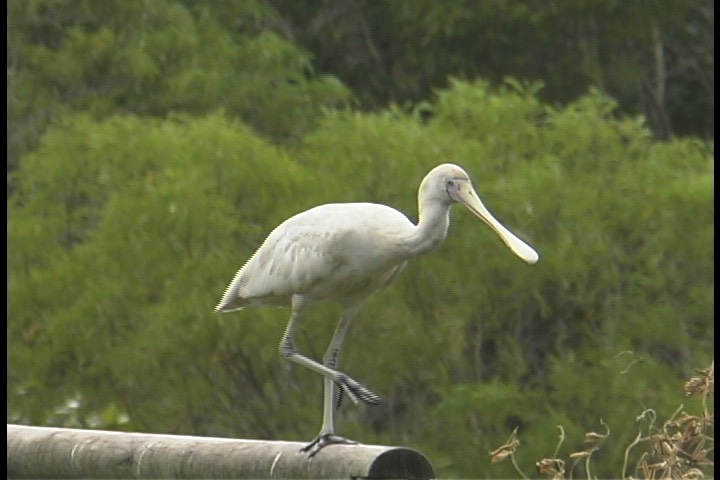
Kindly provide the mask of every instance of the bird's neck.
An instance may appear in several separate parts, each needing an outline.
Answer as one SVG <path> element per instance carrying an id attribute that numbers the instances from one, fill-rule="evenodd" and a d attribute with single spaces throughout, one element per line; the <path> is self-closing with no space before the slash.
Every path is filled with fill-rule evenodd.
<path id="1" fill-rule="evenodd" d="M 447 203 L 425 202 L 420 198 L 419 207 L 419 219 L 410 243 L 413 254 L 421 254 L 435 249 L 446 237 L 449 225 L 449 213 L 451 205 Z"/>

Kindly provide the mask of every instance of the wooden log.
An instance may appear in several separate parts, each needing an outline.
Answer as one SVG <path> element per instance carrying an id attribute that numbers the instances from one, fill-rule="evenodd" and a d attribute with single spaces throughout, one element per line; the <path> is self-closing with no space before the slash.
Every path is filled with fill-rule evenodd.
<path id="1" fill-rule="evenodd" d="M 311 458 L 298 450 L 305 444 L 298 442 L 253 440 L 121 432 L 25 426 L 7 424 L 7 479 L 36 478 L 229 478 L 310 478 L 429 479 L 435 477 L 433 467 L 424 455 L 410 448 L 370 445 L 330 445 Z"/>

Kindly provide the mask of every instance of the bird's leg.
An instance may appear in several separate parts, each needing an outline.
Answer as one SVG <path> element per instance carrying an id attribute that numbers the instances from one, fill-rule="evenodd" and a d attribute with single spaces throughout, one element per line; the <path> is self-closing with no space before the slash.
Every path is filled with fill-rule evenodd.
<path id="1" fill-rule="evenodd" d="M 363 385 L 336 369 L 339 362 L 339 353 L 350 323 L 359 309 L 359 305 L 345 309 L 327 352 L 324 357 L 324 364 L 319 363 L 297 352 L 293 343 L 293 339 L 306 304 L 301 296 L 297 295 L 293 297 L 291 317 L 281 340 L 279 348 L 281 354 L 290 360 L 323 375 L 324 394 L 323 401 L 323 423 L 318 437 L 301 451 L 310 451 L 310 457 L 314 456 L 322 447 L 335 443 L 356 443 L 334 434 L 334 418 L 336 393 L 336 388 L 340 387 L 345 395 L 356 403 L 360 401 L 371 404 L 381 403 L 380 397 Z"/>
<path id="2" fill-rule="evenodd" d="M 289 360 L 304 366 L 320 374 L 336 383 L 355 403 L 362 401 L 369 404 L 377 404 L 381 401 L 380 397 L 363 385 L 341 372 L 319 363 L 299 353 L 294 346 L 293 339 L 303 311 L 306 305 L 306 303 L 301 296 L 297 295 L 293 297 L 291 317 L 281 340 L 279 347 L 280 353 Z M 353 309 L 349 309 L 351 319 L 357 311 L 357 308 Z"/>
<path id="3" fill-rule="evenodd" d="M 360 308 L 360 304 L 350 308 L 346 308 L 342 315 L 333 337 L 323 358 L 323 364 L 329 368 L 339 371 L 340 361 L 340 352 L 350 325 L 351 321 L 356 315 Z M 329 382 L 326 376 L 324 379 L 324 405 L 332 403 L 335 410 L 339 410 L 345 396 L 343 388 L 337 388 L 336 382 Z M 357 404 L 357 399 L 351 396 L 352 400 Z"/>
<path id="4" fill-rule="evenodd" d="M 336 381 L 328 377 L 323 377 L 323 384 L 324 389 L 323 398 L 323 422 L 317 438 L 300 450 L 308 453 L 311 458 L 326 446 L 333 444 L 356 444 L 356 442 L 335 434 L 335 412 L 339 407 L 345 388 L 338 389 Z M 352 320 L 359 310 L 360 304 L 344 310 L 339 323 L 323 358 L 323 365 L 337 372 L 340 362 L 340 352 Z M 357 403 L 357 398 L 350 392 L 349 396 Z"/>

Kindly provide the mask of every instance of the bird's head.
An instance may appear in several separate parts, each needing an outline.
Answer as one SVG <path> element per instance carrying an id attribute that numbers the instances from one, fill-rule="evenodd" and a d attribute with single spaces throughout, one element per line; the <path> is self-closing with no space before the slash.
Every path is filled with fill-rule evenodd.
<path id="1" fill-rule="evenodd" d="M 459 203 L 463 205 L 489 226 L 517 256 L 529 264 L 535 264 L 539 258 L 536 251 L 505 228 L 501 223 L 496 220 L 484 205 L 478 196 L 467 173 L 459 166 L 452 164 L 443 164 L 436 167 L 427 174 L 420 187 L 420 196 L 432 201 L 447 203 Z"/>

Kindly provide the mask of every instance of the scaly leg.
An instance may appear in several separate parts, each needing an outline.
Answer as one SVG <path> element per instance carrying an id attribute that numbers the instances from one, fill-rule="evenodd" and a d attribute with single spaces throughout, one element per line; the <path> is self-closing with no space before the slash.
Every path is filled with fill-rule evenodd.
<path id="1" fill-rule="evenodd" d="M 333 379 L 324 376 L 323 381 L 324 390 L 323 403 L 323 422 L 320 432 L 314 441 L 310 443 L 300 451 L 309 452 L 309 457 L 313 456 L 326 446 L 332 444 L 356 444 L 356 442 L 335 434 L 335 412 L 339 406 L 339 403 L 343 390 L 338 390 L 336 383 Z M 324 365 L 333 370 L 337 371 L 340 363 L 340 352 L 350 325 L 360 308 L 360 304 L 344 309 L 339 323 L 323 358 Z M 381 401 L 378 396 L 377 401 Z"/>
<path id="2" fill-rule="evenodd" d="M 345 309 L 328 349 L 324 357 L 324 365 L 317 362 L 297 352 L 292 341 L 307 303 L 301 296 L 295 295 L 292 301 L 292 311 L 290 319 L 280 343 L 279 349 L 281 354 L 290 360 L 323 375 L 324 379 L 323 422 L 320 433 L 315 440 L 302 449 L 302 451 L 311 450 L 310 456 L 314 456 L 320 449 L 329 444 L 336 443 L 356 443 L 335 435 L 334 417 L 336 394 L 336 386 L 356 404 L 360 401 L 370 404 L 378 404 L 382 399 L 368 388 L 336 369 L 339 362 L 339 353 L 350 323 L 360 308 L 359 304 Z"/>

